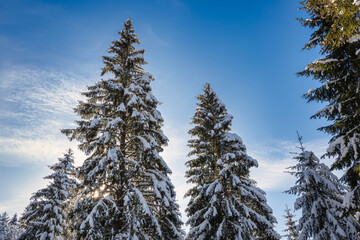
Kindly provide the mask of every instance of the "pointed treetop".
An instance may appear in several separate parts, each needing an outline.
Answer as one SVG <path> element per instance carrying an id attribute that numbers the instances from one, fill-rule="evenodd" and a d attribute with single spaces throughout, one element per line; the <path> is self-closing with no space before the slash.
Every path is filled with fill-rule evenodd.
<path id="1" fill-rule="evenodd" d="M 218 99 L 216 94 L 210 84 L 211 83 L 205 83 L 203 91 L 204 91 L 205 95 L 207 95 L 208 97 L 208 95 L 212 96 L 218 100 L 223 106 L 223 103 Z M 199 98 L 203 95 L 199 95 L 197 98 L 200 100 L 202 100 Z"/>
<path id="2" fill-rule="evenodd" d="M 120 37 L 123 39 L 128 39 L 129 35 L 130 37 L 131 35 L 136 37 L 136 42 L 133 43 L 140 43 L 138 39 L 137 38 L 138 35 L 134 34 L 135 30 L 135 28 L 133 26 L 132 19 L 131 21 L 130 16 L 123 24 L 124 28 L 120 31 L 117 33 L 122 36 Z"/>
<path id="3" fill-rule="evenodd" d="M 126 21 L 126 22 L 123 23 L 124 27 L 127 28 L 127 26 L 132 27 L 133 25 L 132 21 L 130 17 L 128 17 Z"/>
<path id="4" fill-rule="evenodd" d="M 13 224 L 17 224 L 18 222 L 18 218 L 16 212 L 11 219 L 9 223 Z"/>
<path id="5" fill-rule="evenodd" d="M 198 107 L 192 120 L 191 123 L 206 126 L 206 128 L 215 128 L 215 134 L 222 130 L 221 129 L 225 131 L 230 130 L 231 125 L 233 116 L 227 113 L 227 109 L 223 103 L 218 97 L 214 91 L 211 87 L 209 83 L 205 83 L 203 91 L 204 93 L 197 96 L 198 101 L 200 102 L 196 103 Z M 195 134 L 197 131 L 190 131 L 189 134 Z M 212 125 L 217 124 L 216 127 Z"/>
<path id="6" fill-rule="evenodd" d="M 105 66 L 102 68 L 101 77 L 107 73 L 111 73 L 115 76 L 116 80 L 119 80 L 128 84 L 130 84 L 128 81 L 132 73 L 137 73 L 140 75 L 145 75 L 145 71 L 140 67 L 146 63 L 143 57 L 145 50 L 141 49 L 135 49 L 134 44 L 140 44 L 138 37 L 138 35 L 134 33 L 135 29 L 130 18 L 128 18 L 126 22 L 123 23 L 124 28 L 117 33 L 120 35 L 120 39 L 113 41 L 112 40 L 112 44 L 108 50 L 108 53 L 115 54 L 111 56 L 103 56 L 103 62 Z"/>
<path id="7" fill-rule="evenodd" d="M 210 85 L 211 84 L 207 82 L 206 84 L 205 82 L 204 89 L 207 91 L 213 91 L 213 90 Z"/>
<path id="8" fill-rule="evenodd" d="M 58 162 L 52 165 L 48 166 L 48 167 L 55 172 L 50 175 L 43 178 L 46 179 L 52 179 L 58 181 L 63 181 L 63 177 L 65 177 L 61 174 L 65 173 L 67 174 L 74 175 L 75 173 L 75 167 L 73 166 L 74 160 L 73 153 L 72 149 L 69 148 L 63 155 L 63 157 L 59 158 L 58 157 Z M 60 174 L 59 176 L 57 175 Z"/>
<path id="9" fill-rule="evenodd" d="M 299 134 L 298 130 L 296 133 L 297 133 L 299 144 L 300 142 L 300 146 L 297 148 L 301 149 L 302 153 L 303 152 L 305 151 L 305 147 L 303 146 L 302 139 L 303 137 L 299 135 Z"/>
<path id="10" fill-rule="evenodd" d="M 287 233 L 283 236 L 286 237 L 287 237 L 288 240 L 293 240 L 297 239 L 298 235 L 296 229 L 296 220 L 294 220 L 295 215 L 291 213 L 291 208 L 290 210 L 286 204 L 286 208 L 285 211 L 286 215 L 282 216 L 286 218 L 285 225 L 288 227 L 283 231 Z"/>

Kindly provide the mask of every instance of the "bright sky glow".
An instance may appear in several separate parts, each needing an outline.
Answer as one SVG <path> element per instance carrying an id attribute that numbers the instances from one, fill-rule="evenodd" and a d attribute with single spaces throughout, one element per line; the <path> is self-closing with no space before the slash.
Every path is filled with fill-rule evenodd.
<path id="1" fill-rule="evenodd" d="M 320 109 L 320 105 L 306 103 L 300 96 L 318 84 L 310 79 L 297 78 L 295 73 L 305 68 L 306 64 L 318 58 L 317 52 L 301 51 L 311 32 L 302 28 L 295 18 L 304 14 L 296 10 L 299 5 L 297 1 L 279 0 L 239 1 L 193 1 L 171 0 L 111 1 L 66 1 L 6 0 L 0 2 L 0 212 L 21 213 L 27 204 L 31 194 L 47 184 L 42 178 L 48 174 L 47 165 L 54 163 L 69 146 L 74 150 L 76 165 L 80 165 L 85 156 L 76 148 L 76 142 L 71 143 L 60 133 L 59 129 L 72 127 L 77 117 L 71 110 L 81 98 L 80 92 L 100 79 L 101 58 L 117 35 L 127 17 L 131 17 L 146 53 L 145 59 L 150 63 L 144 67 L 157 79 L 152 85 L 154 94 L 162 103 L 160 110 L 165 120 L 164 130 L 171 142 L 162 155 L 173 171 L 172 179 L 177 191 L 177 198 L 183 212 L 188 201 L 182 197 L 188 188 L 184 178 L 186 156 L 189 150 L 187 146 L 189 122 L 195 110 L 196 96 L 200 94 L 205 82 L 209 82 L 234 118 L 232 130 L 243 139 L 250 155 L 258 160 L 260 167 L 251 172 L 252 176 L 267 193 L 268 201 L 278 221 L 277 231 L 283 235 L 285 203 L 292 209 L 294 198 L 282 193 L 294 183 L 293 177 L 283 171 L 294 163 L 289 152 L 297 151 L 296 130 L 303 135 L 306 147 L 321 156 L 326 150 L 326 145 L 329 137 L 315 129 L 326 124 L 320 120 L 308 120 L 311 115 Z"/>

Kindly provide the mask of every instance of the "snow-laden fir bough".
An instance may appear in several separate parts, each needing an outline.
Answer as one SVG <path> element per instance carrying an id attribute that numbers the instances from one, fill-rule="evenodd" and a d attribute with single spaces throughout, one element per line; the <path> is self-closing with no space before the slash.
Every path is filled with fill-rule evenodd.
<path id="1" fill-rule="evenodd" d="M 358 232 L 360 228 L 359 224 L 352 215 L 348 213 L 344 205 L 344 196 L 347 190 L 345 186 L 340 183 L 338 179 L 325 164 L 320 162 L 313 152 L 305 150 L 301 142 L 301 137 L 299 137 L 301 153 L 294 157 L 298 162 L 296 166 L 289 167 L 290 173 L 297 178 L 295 185 L 285 192 L 298 196 L 294 205 L 294 210 L 301 210 L 302 214 L 298 222 L 296 230 L 298 235 L 297 240 L 308 240 L 306 239 L 321 240 L 327 239 L 332 240 L 359 240 Z"/>
<path id="2" fill-rule="evenodd" d="M 25 231 L 20 235 L 19 240 L 32 240 L 36 239 L 43 240 L 57 240 L 68 239 L 68 230 L 67 232 L 68 224 L 66 210 L 74 188 L 76 187 L 76 181 L 74 177 L 75 173 L 73 153 L 71 149 L 70 149 L 65 153 L 63 158 L 59 158 L 56 164 L 49 166 L 49 167 L 54 173 L 44 178 L 52 180 L 47 187 L 40 190 L 33 194 L 30 204 L 26 208 L 20 220 Z"/>
<path id="3" fill-rule="evenodd" d="M 199 103 L 191 123 L 195 125 L 189 132 L 192 137 L 187 143 L 191 149 L 189 155 L 192 159 L 186 163 L 188 169 L 186 175 L 188 182 L 194 186 L 185 195 L 191 198 L 186 211 L 189 218 L 187 224 L 191 226 L 187 236 L 187 240 L 198 240 L 209 239 L 226 240 L 230 239 L 239 240 L 266 239 L 270 240 L 281 239 L 274 229 L 275 218 L 272 214 L 272 210 L 266 203 L 265 192 L 255 186 L 255 181 L 249 178 L 249 168 L 259 166 L 256 160 L 247 155 L 245 146 L 239 136 L 230 132 L 232 116 L 228 114 L 224 104 L 218 98 L 210 85 L 206 84 L 204 88 L 204 93 L 198 96 Z"/>
<path id="4" fill-rule="evenodd" d="M 129 18 L 124 24 L 124 29 L 119 32 L 120 39 L 113 41 L 108 51 L 112 55 L 103 57 L 104 66 L 101 75 L 110 77 L 105 80 L 100 80 L 95 85 L 88 87 L 88 91 L 83 93 L 87 100 L 79 103 L 75 111 L 81 118 L 77 128 L 62 130 L 71 140 L 76 139 L 80 142 L 79 147 L 88 156 L 79 170 L 80 185 L 77 191 L 78 197 L 73 208 L 72 221 L 74 226 L 73 233 L 76 239 L 183 239 L 182 222 L 180 218 L 179 207 L 175 200 L 175 194 L 174 187 L 169 178 L 171 171 L 165 162 L 159 154 L 168 141 L 161 128 L 163 124 L 163 119 L 157 108 L 159 101 L 153 96 L 150 83 L 154 78 L 141 67 L 146 63 L 143 58 L 144 50 L 135 49 L 134 45 L 140 43 L 134 29 L 132 22 Z"/>
<path id="5" fill-rule="evenodd" d="M 310 40 L 304 47 L 306 49 L 321 47 L 321 53 L 324 57 L 313 62 L 307 65 L 305 70 L 297 74 L 301 76 L 311 77 L 322 84 L 315 89 L 311 89 L 303 96 L 310 102 L 319 102 L 326 103 L 326 106 L 314 114 L 311 118 L 324 118 L 330 121 L 329 125 L 320 128 L 318 129 L 332 135 L 326 155 L 330 157 L 335 157 L 331 169 L 345 170 L 341 180 L 351 187 L 351 190 L 357 190 L 360 184 L 360 178 L 357 169 L 360 164 L 360 59 L 360 30 L 359 26 L 360 22 L 360 8 L 359 1 L 349 0 L 335 0 L 331 1 L 313 0 L 301 0 L 302 8 L 310 17 L 306 19 L 300 19 L 302 25 L 313 30 Z M 360 194 L 358 190 L 353 195 L 353 207 L 355 211 L 360 211 Z"/>

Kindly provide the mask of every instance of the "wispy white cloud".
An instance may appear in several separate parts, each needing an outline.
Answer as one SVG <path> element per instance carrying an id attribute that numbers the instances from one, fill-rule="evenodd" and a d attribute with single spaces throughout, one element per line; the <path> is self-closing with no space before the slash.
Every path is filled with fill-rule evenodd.
<path id="1" fill-rule="evenodd" d="M 254 168 L 251 172 L 251 177 L 256 180 L 259 187 L 265 190 L 278 190 L 283 191 L 288 189 L 295 182 L 295 178 L 286 172 L 288 167 L 293 166 L 297 163 L 293 158 L 295 155 L 290 153 L 296 153 L 300 151 L 297 147 L 300 143 L 293 141 L 269 140 L 253 146 L 248 146 L 249 154 L 258 161 L 260 167 Z M 320 158 L 326 151 L 327 141 L 326 139 L 318 139 L 303 143 L 307 150 L 312 151 Z M 330 160 L 325 163 L 329 164 Z"/>
<path id="2" fill-rule="evenodd" d="M 54 163 L 65 151 L 69 147 L 73 149 L 77 166 L 84 160 L 84 154 L 77 149 L 77 142 L 70 142 L 60 133 L 60 129 L 72 126 L 76 117 L 72 109 L 77 105 L 77 100 L 81 99 L 80 92 L 84 90 L 86 83 L 82 77 L 50 71 L 37 70 L 17 67 L 0 71 L 0 164 L 0 168 L 17 167 L 19 176 L 11 188 L 2 190 L 0 202 L 0 212 L 5 211 L 12 213 L 21 213 L 24 208 L 28 203 L 31 194 L 47 184 L 47 180 L 43 180 L 43 171 L 27 173 L 32 179 L 24 179 L 22 174 L 24 164 L 30 166 L 38 165 L 35 169 L 46 169 L 46 165 Z M 1 175 L 0 181 L 6 181 Z M 5 191 L 8 196 L 3 196 Z M 28 171 L 34 171 L 33 167 Z"/>
<path id="3" fill-rule="evenodd" d="M 84 79 L 78 76 L 56 72 L 30 69 L 17 67 L 10 69 L 4 70 L 0 72 L 0 91 L 1 95 L 0 100 L 2 104 L 0 114 L 0 154 L 3 156 L 11 157 L 11 162 L 4 158 L 0 159 L 0 164 L 15 165 L 24 162 L 52 162 L 56 160 L 66 148 L 70 147 L 75 148 L 76 155 L 82 157 L 80 152 L 76 150 L 76 143 L 70 143 L 65 137 L 61 135 L 59 129 L 72 126 L 73 122 L 76 117 L 72 110 L 76 105 L 78 100 L 82 98 L 80 94 L 85 88 Z"/>
<path id="4" fill-rule="evenodd" d="M 69 115 L 73 115 L 72 109 L 76 103 L 77 100 L 81 99 L 80 91 L 84 90 L 84 85 L 81 77 L 70 75 L 66 75 L 62 73 L 47 71 L 43 71 L 28 69 L 19 69 L 17 68 L 9 71 L 1 72 L 1 76 L 0 89 L 2 93 L 2 100 L 10 104 L 16 104 L 19 109 L 13 109 L 13 113 L 17 113 L 21 114 L 26 113 L 30 119 L 37 119 L 47 117 L 56 118 L 63 115 L 62 119 Z"/>

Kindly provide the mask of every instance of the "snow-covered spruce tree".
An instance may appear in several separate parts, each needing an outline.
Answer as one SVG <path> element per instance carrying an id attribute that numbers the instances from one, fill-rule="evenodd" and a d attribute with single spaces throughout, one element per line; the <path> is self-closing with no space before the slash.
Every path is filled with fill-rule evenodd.
<path id="1" fill-rule="evenodd" d="M 17 214 L 14 214 L 12 218 L 10 219 L 9 224 L 9 240 L 14 240 L 18 239 L 18 238 L 22 232 L 22 228 L 21 230 L 18 220 Z"/>
<path id="2" fill-rule="evenodd" d="M 287 233 L 283 236 L 285 237 L 289 240 L 296 240 L 298 235 L 296 229 L 296 220 L 294 220 L 295 215 L 291 213 L 291 209 L 287 208 L 289 207 L 287 205 L 285 211 L 286 215 L 284 215 L 284 216 L 286 220 L 285 223 L 286 227 L 287 228 L 283 231 Z"/>
<path id="3" fill-rule="evenodd" d="M 80 141 L 79 147 L 88 156 L 79 171 L 80 185 L 78 198 L 74 208 L 73 218 L 75 239 L 183 239 L 182 222 L 180 218 L 179 207 L 175 200 L 175 194 L 174 187 L 169 178 L 171 171 L 165 162 L 159 154 L 168 141 L 161 128 L 163 124 L 163 119 L 157 108 L 159 103 L 152 93 L 150 83 L 153 79 L 152 75 L 144 71 L 142 65 L 146 64 L 143 57 L 144 50 L 136 50 L 134 45 L 140 43 L 134 29 L 132 22 L 129 18 L 124 24 L 124 28 L 119 34 L 121 39 L 113 41 L 108 51 L 112 56 L 103 57 L 104 66 L 102 70 L 102 75 L 111 75 L 109 79 L 98 81 L 95 85 L 88 87 L 88 91 L 82 94 L 88 98 L 85 102 L 80 102 L 74 111 L 82 118 L 78 123 L 78 128 L 62 130 L 71 140 L 76 139 Z"/>
<path id="4" fill-rule="evenodd" d="M 12 218 L 9 220 L 8 220 L 6 225 L 4 229 L 5 231 L 0 230 L 0 240 L 14 240 L 18 239 L 18 238 L 22 232 L 22 230 L 19 225 L 18 223 L 17 214 L 14 214 Z M 2 222 L 1 217 L 0 216 L 0 221 L 1 223 Z M 3 224 L 0 223 L 0 224 L 1 225 Z M 0 228 L 1 230 L 1 227 Z"/>
<path id="5" fill-rule="evenodd" d="M 327 104 L 325 107 L 312 116 L 312 118 L 324 118 L 332 122 L 327 126 L 321 127 L 320 130 L 332 135 L 326 155 L 330 157 L 336 157 L 331 169 L 338 169 L 346 171 L 341 179 L 354 190 L 360 183 L 360 178 L 356 169 L 360 163 L 360 157 L 359 153 L 360 147 L 360 72 L 360 40 L 359 29 L 360 20 L 359 16 L 360 6 L 358 1 L 350 0 L 305 0 L 300 3 L 304 6 L 301 8 L 311 16 L 306 19 L 299 19 L 302 25 L 314 30 L 312 34 L 309 42 L 305 45 L 305 49 L 311 49 L 321 46 L 320 52 L 324 57 L 307 65 L 305 70 L 297 74 L 301 76 L 311 77 L 323 84 L 314 90 L 310 89 L 304 96 L 309 102 L 322 102 Z M 358 193 L 356 201 L 360 201 Z"/>
<path id="6" fill-rule="evenodd" d="M 8 231 L 8 227 L 9 217 L 7 213 L 8 212 L 4 212 L 0 214 L 0 240 L 6 240 L 6 236 Z"/>
<path id="7" fill-rule="evenodd" d="M 68 201 L 72 194 L 72 190 L 76 187 L 76 181 L 73 177 L 75 174 L 75 169 L 73 166 L 74 159 L 73 158 L 73 151 L 70 149 L 65 153 L 63 158 L 59 158 L 56 164 L 49 166 L 53 173 L 45 178 L 51 180 L 47 187 L 39 190 L 31 196 L 31 203 L 27 206 L 25 211 L 20 219 L 24 230 L 24 232 L 20 235 L 19 240 L 31 240 L 35 239 L 46 240 L 56 240 L 67 239 L 67 234 L 66 230 L 67 226 L 67 222 L 66 209 Z"/>
<path id="8" fill-rule="evenodd" d="M 191 226 L 186 239 L 191 240 L 213 239 L 222 240 L 235 239 L 239 240 L 262 239 L 281 239 L 273 228 L 276 221 L 271 209 L 266 203 L 265 192 L 255 186 L 255 181 L 249 178 L 249 169 L 258 165 L 257 161 L 247 155 L 245 146 L 240 137 L 230 131 L 232 116 L 228 114 L 224 104 L 218 98 L 208 83 L 204 88 L 204 93 L 198 96 L 199 103 L 191 123 L 196 126 L 188 132 L 192 137 L 188 142 L 191 149 L 189 156 L 193 158 L 186 163 L 188 169 L 186 175 L 189 183 L 194 185 L 185 195 L 191 197 L 186 211 L 189 218 L 187 224 Z"/>
<path id="9" fill-rule="evenodd" d="M 295 210 L 301 210 L 302 214 L 298 222 L 297 227 L 298 236 L 296 240 L 305 240 L 309 239 L 318 240 L 328 239 L 333 240 L 339 240 L 348 239 L 355 240 L 360 239 L 357 232 L 360 230 L 360 224 L 350 215 L 346 214 L 346 210 L 343 204 L 343 197 L 347 189 L 340 183 L 338 179 L 325 164 L 319 162 L 319 159 L 310 151 L 306 151 L 301 142 L 301 137 L 299 137 L 301 153 L 294 157 L 298 162 L 296 166 L 289 167 L 290 173 L 297 178 L 295 185 L 285 192 L 287 193 L 299 196 L 294 205 Z"/>

